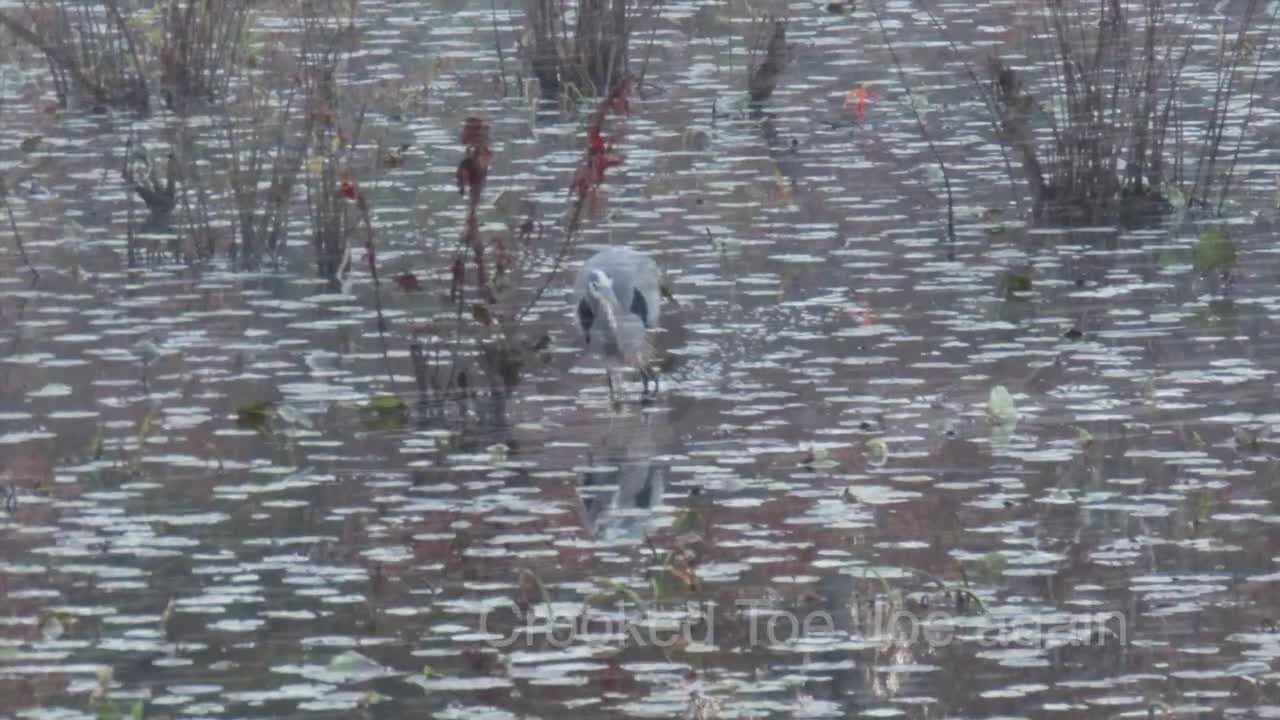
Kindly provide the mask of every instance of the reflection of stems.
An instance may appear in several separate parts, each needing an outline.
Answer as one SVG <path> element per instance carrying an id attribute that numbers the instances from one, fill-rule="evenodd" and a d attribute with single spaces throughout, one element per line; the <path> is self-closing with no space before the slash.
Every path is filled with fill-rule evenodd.
<path id="1" fill-rule="evenodd" d="M 1256 96 L 1255 91 L 1265 50 L 1269 41 L 1275 18 L 1274 13 L 1267 13 L 1270 18 L 1261 45 L 1255 50 L 1256 58 L 1254 72 L 1249 85 L 1246 115 L 1241 125 L 1241 131 L 1234 148 L 1230 162 L 1219 197 L 1217 208 L 1217 213 L 1221 215 L 1231 184 L 1232 179 L 1239 157 L 1245 135 L 1244 128 L 1248 127 L 1253 115 Z"/>
<path id="2" fill-rule="evenodd" d="M 599 150 L 589 140 L 571 187 L 576 197 L 565 232 L 565 236 L 550 270 L 539 288 L 516 316 L 514 325 L 519 326 L 558 275 L 566 257 L 575 244 L 580 227 L 582 215 L 588 195 L 594 192 L 595 185 L 591 183 L 592 162 L 604 160 L 596 159 L 592 152 Z M 600 103 L 592 117 L 588 133 L 588 138 L 598 138 L 602 136 L 603 123 L 611 108 L 620 102 L 624 107 L 633 79 L 628 75 L 611 89 L 609 93 Z"/>
<path id="3" fill-rule="evenodd" d="M 9 201 L 8 188 L 3 177 L 0 177 L 0 197 L 3 201 L 9 224 L 21 259 L 32 275 L 34 280 L 39 280 L 40 276 L 32 264 L 26 252 L 22 236 L 16 223 L 16 219 L 13 210 Z"/>
<path id="4" fill-rule="evenodd" d="M 386 336 L 386 327 L 380 290 L 380 283 L 377 268 L 374 241 L 374 231 L 369 216 L 368 206 L 363 195 L 359 195 L 357 201 L 362 221 L 366 231 L 366 256 L 373 284 L 376 316 L 382 356 L 389 381 L 394 391 L 395 381 L 389 357 Z"/>
<path id="5" fill-rule="evenodd" d="M 873 2 L 870 7 L 895 67 L 898 77 L 904 88 L 910 109 L 922 136 L 930 150 L 941 172 L 947 197 L 947 230 L 949 242 L 955 242 L 954 204 L 949 174 L 942 157 L 927 131 L 925 124 L 916 106 L 911 88 L 902 67 L 895 49 L 890 39 L 879 12 Z"/>
<path id="6" fill-rule="evenodd" d="M 650 35 L 646 47 L 640 73 L 637 80 L 637 90 L 642 92 L 643 85 L 655 39 L 657 27 L 657 23 L 660 19 L 664 6 L 663 0 L 654 0 L 650 7 L 650 20 L 653 24 L 651 28 Z M 656 5 L 656 13 L 653 12 Z"/>
<path id="7" fill-rule="evenodd" d="M 503 50 L 496 17 L 496 0 L 490 0 L 491 8 L 491 18 L 493 29 L 495 46 L 499 63 L 501 79 L 503 91 L 503 97 L 507 96 L 507 81 L 505 71 L 505 63 Z"/>
<path id="8" fill-rule="evenodd" d="M 575 242 L 585 201 L 585 195 L 579 195 L 576 200 L 566 230 L 565 237 L 556 256 L 550 271 L 539 288 L 517 316 L 514 324 L 519 326 L 526 315 L 538 302 L 549 286 L 558 275 L 564 261 Z"/>
<path id="9" fill-rule="evenodd" d="M 984 104 L 988 111 L 988 119 L 997 138 L 1001 135 L 998 112 L 996 106 L 996 100 L 991 90 L 980 81 L 972 65 L 964 59 L 956 45 L 939 19 L 927 5 L 922 5 L 923 9 L 926 13 L 934 27 L 948 44 L 952 52 L 963 64 L 968 75 L 981 96 Z M 1011 196 L 1016 204 L 1021 208 L 1021 200 L 1016 188 L 1012 165 L 1005 143 L 999 143 L 1000 150 L 1005 166 L 1009 184 Z"/>

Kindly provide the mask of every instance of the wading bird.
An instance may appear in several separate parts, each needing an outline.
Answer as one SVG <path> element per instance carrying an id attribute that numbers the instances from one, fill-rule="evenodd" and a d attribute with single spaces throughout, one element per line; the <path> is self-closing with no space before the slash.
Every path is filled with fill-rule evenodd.
<path id="1" fill-rule="evenodd" d="M 642 376 L 644 396 L 650 395 L 649 384 L 653 383 L 653 395 L 658 392 L 658 375 L 648 366 L 654 353 L 646 332 L 657 326 L 661 299 L 660 276 L 657 264 L 648 254 L 626 247 L 611 247 L 600 251 L 587 260 L 577 274 L 575 285 L 575 302 L 585 345 L 589 351 L 600 353 L 605 358 L 610 397 L 616 399 L 613 380 L 613 370 L 615 366 L 636 368 Z"/>

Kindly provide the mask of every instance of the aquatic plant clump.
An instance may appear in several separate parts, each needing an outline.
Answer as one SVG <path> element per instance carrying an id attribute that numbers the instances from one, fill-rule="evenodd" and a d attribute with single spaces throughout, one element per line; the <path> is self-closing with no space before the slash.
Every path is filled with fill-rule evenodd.
<path id="1" fill-rule="evenodd" d="M 1249 113 L 1233 113 L 1234 99 L 1243 90 L 1252 93 L 1275 20 L 1262 17 L 1260 1 L 1250 0 L 1240 17 L 1222 20 L 1215 56 L 1205 60 L 1215 73 L 1208 99 L 1197 95 L 1186 71 L 1195 49 L 1183 16 L 1175 21 L 1161 0 L 1109 0 L 1099 5 L 1083 5 L 1054 0 L 1044 9 L 1052 77 L 1039 78 L 995 55 L 988 60 L 991 94 L 1001 130 L 1000 137 L 1020 163 L 1038 218 L 1054 221 L 1138 220 L 1171 208 L 1222 208 L 1239 151 L 1223 145 L 1227 125 L 1247 122 Z"/>
<path id="2" fill-rule="evenodd" d="M 125 0 L 104 0 L 100 3 L 90 3 L 79 0 L 23 0 L 20 10 L 0 10 L 0 25 L 11 36 L 34 47 L 44 56 L 50 71 L 59 103 L 64 107 L 78 101 L 100 108 L 115 106 L 144 111 L 150 107 L 150 90 L 144 59 L 141 33 L 128 21 L 138 9 Z"/>
<path id="3" fill-rule="evenodd" d="M 572 34 L 564 17 L 564 4 L 551 0 L 529 0 L 526 11 L 530 42 L 528 61 L 545 97 L 556 97 L 565 92 L 578 96 L 599 96 L 607 94 L 628 72 L 628 52 L 636 8 L 626 0 L 577 0 Z"/>
<path id="4" fill-rule="evenodd" d="M 15 39 L 37 49 L 45 58 L 61 106 L 89 105 L 96 109 L 117 108 L 146 112 L 152 108 L 152 93 L 158 88 L 167 108 L 183 115 L 224 96 L 246 40 L 251 0 L 171 0 L 150 5 L 127 0 L 88 2 L 84 0 L 23 0 L 19 10 L 0 10 L 0 27 Z"/>

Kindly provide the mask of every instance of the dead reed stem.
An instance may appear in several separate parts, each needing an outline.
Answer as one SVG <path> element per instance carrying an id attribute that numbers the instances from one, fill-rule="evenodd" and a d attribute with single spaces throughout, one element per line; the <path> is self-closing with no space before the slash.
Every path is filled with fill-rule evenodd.
<path id="1" fill-rule="evenodd" d="M 25 248 L 24 240 L 16 222 L 16 218 L 9 197 L 8 186 L 3 176 L 0 176 L 0 201 L 3 202 L 9 226 L 13 235 L 20 259 L 31 274 L 34 281 L 38 281 L 41 276 L 31 262 Z"/>
<path id="2" fill-rule="evenodd" d="M 891 40 L 883 23 L 880 12 L 872 2 L 870 6 L 883 40 L 894 64 L 899 80 L 903 87 L 907 97 L 908 104 L 919 131 L 939 168 L 943 179 L 947 200 L 947 238 L 953 244 L 956 240 L 953 196 L 949 173 L 942 156 L 932 139 L 922 117 L 918 111 L 910 85 Z"/>
<path id="3" fill-rule="evenodd" d="M 758 103 L 765 101 L 771 96 L 788 62 L 788 51 L 786 41 L 786 20 L 766 15 L 753 24 L 755 28 L 754 36 L 748 46 L 749 50 L 747 66 L 748 76 L 748 91 L 752 101 Z"/>

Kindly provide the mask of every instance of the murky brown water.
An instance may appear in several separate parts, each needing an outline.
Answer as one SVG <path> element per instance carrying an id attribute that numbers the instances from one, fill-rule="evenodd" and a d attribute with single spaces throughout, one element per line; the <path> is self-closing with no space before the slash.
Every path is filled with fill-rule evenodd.
<path id="1" fill-rule="evenodd" d="M 677 2 L 664 8 L 644 96 L 622 123 L 626 161 L 592 205 L 583 247 L 622 242 L 652 251 L 671 276 L 681 307 L 667 309 L 659 345 L 671 358 L 657 403 L 610 408 L 599 364 L 579 355 L 567 289 L 547 294 L 534 315 L 553 333 L 553 355 L 509 398 L 506 427 L 428 420 L 390 428 L 361 411 L 370 396 L 413 387 L 405 336 L 427 301 L 384 284 L 397 388 L 388 388 L 363 262 L 347 297 L 311 279 L 311 248 L 295 239 L 280 273 L 124 267 L 124 193 L 113 170 L 129 118 L 42 114 L 25 71 L 6 67 L 0 168 L 37 167 L 15 206 L 42 279 L 33 285 L 9 247 L 0 258 L 0 475 L 15 493 L 0 519 L 0 715 L 39 718 L 101 717 L 91 700 L 101 665 L 114 669 L 109 700 L 125 713 L 144 698 L 146 717 L 683 717 L 700 709 L 708 717 L 1280 717 L 1276 483 L 1277 261 L 1273 238 L 1276 106 L 1268 92 L 1255 108 L 1227 224 L 1240 264 L 1229 294 L 1193 270 L 1190 250 L 1204 226 L 1174 223 L 1146 231 L 1036 229 L 978 219 L 990 207 L 1017 217 L 984 111 L 925 18 L 894 2 L 885 15 L 955 178 L 959 238 L 945 242 L 942 193 L 869 13 L 834 16 L 813 5 L 791 7 L 795 62 L 761 116 L 741 108 L 742 38 L 728 8 Z M 457 127 L 468 114 L 492 119 L 495 157 L 485 207 L 504 190 L 535 200 L 548 218 L 562 213 L 581 142 L 578 119 L 493 93 L 494 54 L 487 6 L 366 3 L 367 37 L 349 69 L 352 86 L 434 72 L 427 110 L 370 119 L 387 144 L 415 143 L 405 162 L 370 190 L 383 241 L 382 273 L 441 274 L 465 213 L 453 185 Z M 999 3 L 938 9 L 959 42 L 1015 50 L 1036 44 L 1036 9 Z M 266 399 L 286 406 L 266 434 L 236 421 L 239 408 Z M 1017 423 L 992 423 L 987 398 L 997 384 L 1013 393 Z M 844 98 L 860 82 L 871 88 L 863 123 L 851 123 Z M 1032 293 L 1007 299 L 1005 273 L 1030 266 Z M 15 149 L 32 133 L 46 136 L 35 158 Z M 149 338 L 160 352 L 144 366 L 136 343 Z M 508 42 L 520 15 L 498 8 Z M 875 620 L 898 610 L 897 634 Z"/>

